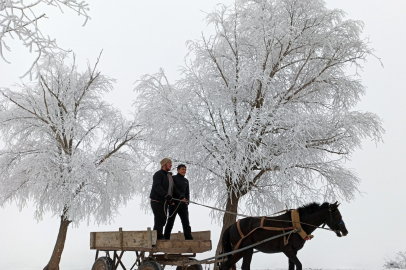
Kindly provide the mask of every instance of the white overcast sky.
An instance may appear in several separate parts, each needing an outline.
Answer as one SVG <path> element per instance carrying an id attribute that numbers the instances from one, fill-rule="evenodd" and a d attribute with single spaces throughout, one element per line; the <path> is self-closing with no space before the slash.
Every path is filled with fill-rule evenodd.
<path id="1" fill-rule="evenodd" d="M 377 113 L 384 121 L 384 142 L 377 145 L 365 139 L 363 148 L 356 151 L 347 166 L 355 170 L 362 181 L 360 188 L 361 192 L 352 203 L 343 202 L 340 209 L 350 234 L 344 238 L 337 238 L 332 232 L 316 231 L 314 239 L 308 242 L 298 254 L 304 268 L 355 269 L 377 269 L 382 267 L 385 258 L 393 257 L 396 252 L 406 250 L 406 234 L 403 229 L 406 222 L 405 207 L 406 117 L 406 91 L 405 87 L 406 69 L 406 0 L 327 0 L 327 7 L 342 9 L 347 12 L 347 19 L 362 20 L 365 24 L 364 37 L 370 37 L 371 47 L 376 48 L 376 55 L 381 58 L 384 68 L 373 56 L 365 63 L 361 78 L 368 91 L 356 109 Z M 144 74 L 156 72 L 160 67 L 164 68 L 171 82 L 179 78 L 178 68 L 187 52 L 185 44 L 186 40 L 199 38 L 202 32 L 210 34 L 213 29 L 207 29 L 204 20 L 204 11 L 211 11 L 220 0 L 125 0 L 119 1 L 89 0 L 91 20 L 82 28 L 83 19 L 66 10 L 64 14 L 52 9 L 46 11 L 49 19 L 42 22 L 44 33 L 56 38 L 61 47 L 72 49 L 76 54 L 79 65 L 83 70 L 88 59 L 92 65 L 103 48 L 103 53 L 99 67 L 103 73 L 117 80 L 114 91 L 107 98 L 124 111 L 131 111 L 134 98 L 134 82 Z M 48 215 L 38 223 L 33 219 L 34 207 L 29 205 L 21 211 L 13 204 L 0 209 L 0 269 L 42 269 L 49 260 L 59 228 L 59 218 Z M 153 215 L 139 210 L 139 198 L 134 198 L 120 213 L 113 224 L 99 226 L 92 224 L 81 224 L 77 227 L 70 227 L 61 263 L 61 270 L 91 269 L 94 259 L 95 252 L 89 250 L 89 232 L 116 230 L 121 226 L 125 230 L 143 230 L 153 226 Z M 5 54 L 11 64 L 0 61 L 0 87 L 11 86 L 29 67 L 34 57 L 14 41 L 11 52 Z M 190 206 L 190 219 L 193 230 L 212 230 L 213 247 L 217 244 L 220 226 L 210 220 L 207 210 L 198 206 Z M 253 256 L 252 268 L 287 268 L 287 258 L 282 254 L 267 255 L 258 253 Z M 131 266 L 135 256 L 130 253 L 124 255 L 124 261 Z M 176 220 L 174 231 L 181 230 L 180 219 Z M 213 253 L 203 253 L 200 258 L 208 257 Z M 223 4 L 232 4 L 231 0 L 222 0 Z"/>

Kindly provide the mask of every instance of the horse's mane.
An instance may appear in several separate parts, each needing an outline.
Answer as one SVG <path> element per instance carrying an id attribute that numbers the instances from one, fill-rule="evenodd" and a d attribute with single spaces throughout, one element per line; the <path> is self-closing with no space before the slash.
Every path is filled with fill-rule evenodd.
<path id="1" fill-rule="evenodd" d="M 309 203 L 302 206 L 297 209 L 299 213 L 299 215 L 302 215 L 311 214 L 321 209 L 321 208 L 328 207 L 329 203 L 327 202 L 322 203 L 324 204 L 315 203 L 317 202 L 311 202 L 313 203 Z"/>

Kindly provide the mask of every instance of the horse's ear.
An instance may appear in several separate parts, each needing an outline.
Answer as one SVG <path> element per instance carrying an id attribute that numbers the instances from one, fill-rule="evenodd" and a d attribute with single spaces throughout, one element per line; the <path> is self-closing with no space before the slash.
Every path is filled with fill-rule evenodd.
<path id="1" fill-rule="evenodd" d="M 338 206 L 339 205 L 337 200 L 333 205 Z"/>

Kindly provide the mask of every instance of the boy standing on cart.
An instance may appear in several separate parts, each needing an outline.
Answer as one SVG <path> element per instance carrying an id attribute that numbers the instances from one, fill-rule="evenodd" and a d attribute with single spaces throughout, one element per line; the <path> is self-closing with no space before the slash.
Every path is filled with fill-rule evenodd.
<path id="1" fill-rule="evenodd" d="M 178 198 L 185 201 L 184 196 L 176 187 L 175 183 L 170 172 L 172 165 L 172 161 L 168 158 L 164 158 L 160 163 L 161 169 L 154 174 L 153 179 L 152 187 L 150 195 L 151 202 L 151 206 L 154 216 L 154 225 L 153 230 L 157 230 L 157 240 L 165 240 L 163 233 L 163 228 L 166 222 L 167 218 L 167 213 L 168 205 L 174 205 L 173 197 Z"/>
<path id="2" fill-rule="evenodd" d="M 166 226 L 165 227 L 164 237 L 169 240 L 176 216 L 177 214 L 180 217 L 184 233 L 185 240 L 194 240 L 191 233 L 191 229 L 189 221 L 188 204 L 189 203 L 185 202 L 175 201 L 175 203 L 169 206 L 169 214 Z M 180 164 L 177 168 L 177 175 L 173 176 L 174 183 L 181 194 L 183 194 L 187 201 L 189 201 L 189 181 L 185 177 L 186 171 L 186 167 L 184 164 Z"/>

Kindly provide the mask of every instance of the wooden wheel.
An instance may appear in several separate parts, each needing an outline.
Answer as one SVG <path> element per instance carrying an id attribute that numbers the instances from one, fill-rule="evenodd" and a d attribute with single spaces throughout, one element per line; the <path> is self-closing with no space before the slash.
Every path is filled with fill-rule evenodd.
<path id="1" fill-rule="evenodd" d="M 182 268 L 181 266 L 177 266 L 176 269 L 177 270 L 203 270 L 203 269 L 202 265 L 198 264 L 199 265 L 192 265 L 188 266 L 183 269 Z M 196 261 L 196 259 L 190 258 L 188 259 L 191 261 Z"/>
<path id="2" fill-rule="evenodd" d="M 163 267 L 158 263 L 154 261 L 149 261 L 142 263 L 138 268 L 138 270 L 163 270 Z"/>
<path id="3" fill-rule="evenodd" d="M 99 257 L 95 262 L 92 267 L 92 270 L 114 270 L 113 263 L 112 259 L 108 257 Z"/>

